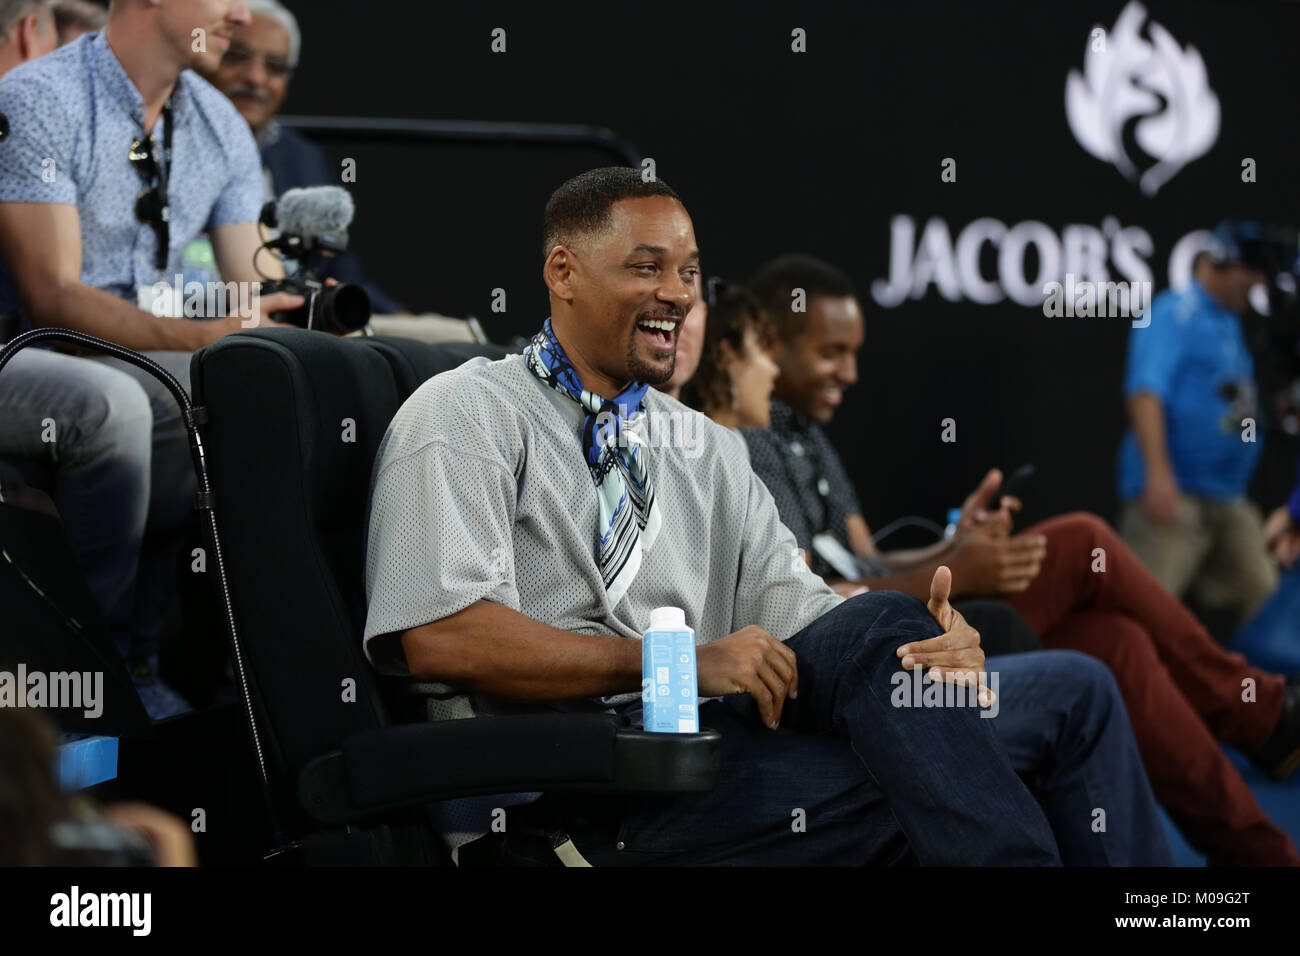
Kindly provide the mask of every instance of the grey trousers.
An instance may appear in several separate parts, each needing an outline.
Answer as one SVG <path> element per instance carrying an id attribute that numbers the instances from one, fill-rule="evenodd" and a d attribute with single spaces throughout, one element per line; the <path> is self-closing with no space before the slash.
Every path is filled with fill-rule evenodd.
<path id="1" fill-rule="evenodd" d="M 168 606 L 176 594 L 175 570 L 186 520 L 191 511 L 197 485 L 180 408 L 170 391 L 150 373 L 120 359 L 99 356 L 93 362 L 117 370 L 135 380 L 147 396 L 152 416 L 148 522 L 141 548 L 128 649 L 119 647 L 130 662 L 144 659 L 156 653 Z M 143 353 L 173 374 L 188 395 L 190 391 L 189 363 L 193 353 L 180 351 L 152 351 Z"/>
<path id="2" fill-rule="evenodd" d="M 155 650 L 173 583 L 173 570 L 182 529 L 192 503 L 196 483 L 178 407 L 169 392 L 147 373 L 117 359 L 81 357 L 30 347 L 17 354 L 0 375 L 0 455 L 48 461 L 54 472 L 53 498 L 59 510 L 76 559 L 107 620 L 113 638 L 128 661 L 148 656 Z M 189 387 L 189 352 L 158 352 L 149 354 Z"/>
<path id="3" fill-rule="evenodd" d="M 1169 591 L 1182 598 L 1191 589 L 1207 606 L 1237 608 L 1243 620 L 1250 617 L 1278 587 L 1279 570 L 1264 546 L 1262 519 L 1258 509 L 1245 498 L 1219 500 L 1180 494 L 1177 522 L 1171 525 L 1157 523 L 1147 515 L 1139 499 L 1124 504 L 1119 529 L 1126 543 Z"/>

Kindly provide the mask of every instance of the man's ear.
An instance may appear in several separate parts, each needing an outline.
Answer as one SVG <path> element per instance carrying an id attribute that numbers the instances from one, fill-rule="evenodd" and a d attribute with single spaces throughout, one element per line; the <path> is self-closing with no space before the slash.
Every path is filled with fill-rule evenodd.
<path id="1" fill-rule="evenodd" d="M 19 54 L 22 61 L 25 62 L 36 57 L 34 51 L 37 47 L 37 41 L 40 28 L 39 16 L 35 13 L 31 13 L 21 19 L 13 36 L 18 43 Z"/>
<path id="2" fill-rule="evenodd" d="M 556 245 L 551 250 L 544 264 L 543 271 L 543 280 L 553 296 L 566 302 L 572 302 L 574 296 L 572 285 L 574 262 L 571 252 L 563 245 Z"/>

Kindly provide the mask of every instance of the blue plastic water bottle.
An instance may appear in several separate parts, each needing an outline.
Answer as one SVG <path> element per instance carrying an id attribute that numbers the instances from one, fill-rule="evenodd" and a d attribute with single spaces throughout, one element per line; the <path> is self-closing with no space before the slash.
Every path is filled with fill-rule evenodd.
<path id="1" fill-rule="evenodd" d="M 643 636 L 643 676 L 642 693 L 645 731 L 669 733 L 698 733 L 697 675 L 694 631 L 686 625 L 683 609 L 675 607 L 661 607 L 652 610 L 650 627 Z"/>

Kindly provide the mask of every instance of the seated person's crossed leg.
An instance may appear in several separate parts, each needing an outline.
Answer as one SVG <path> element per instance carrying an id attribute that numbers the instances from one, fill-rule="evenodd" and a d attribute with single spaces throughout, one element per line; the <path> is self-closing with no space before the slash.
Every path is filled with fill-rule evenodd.
<path id="1" fill-rule="evenodd" d="M 1122 705 L 1107 672 L 1080 655 L 1043 653 L 994 659 L 980 706 L 926 706 L 925 689 L 985 671 L 979 636 L 950 606 L 948 569 L 935 573 L 928 604 L 896 592 L 870 592 L 845 601 L 810 573 L 735 435 L 647 387 L 672 375 L 677 330 L 696 296 L 699 255 L 690 218 L 670 188 L 631 169 L 604 169 L 578 176 L 557 190 L 546 207 L 544 273 L 553 312 L 526 352 L 493 363 L 481 358 L 424 383 L 399 411 L 379 448 L 368 532 L 366 651 L 377 668 L 447 685 L 460 695 L 439 702 L 444 716 L 517 712 L 521 702 L 541 709 L 634 711 L 641 684 L 641 635 L 655 606 L 679 606 L 699 636 L 698 673 L 703 720 L 724 735 L 723 784 L 710 795 L 635 802 L 619 824 L 622 846 L 572 835 L 579 849 L 604 863 L 641 848 L 668 862 L 895 862 L 909 855 L 925 864 L 1169 863 L 1169 853 Z M 819 846 L 789 826 L 795 809 L 843 826 L 832 846 Z M 907 706 L 900 675 L 923 692 Z"/>

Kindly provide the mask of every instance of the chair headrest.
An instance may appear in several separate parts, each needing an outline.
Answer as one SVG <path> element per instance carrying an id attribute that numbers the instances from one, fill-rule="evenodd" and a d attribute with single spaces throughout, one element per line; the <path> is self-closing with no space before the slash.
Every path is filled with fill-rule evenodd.
<path id="1" fill-rule="evenodd" d="M 372 463 L 382 436 L 403 401 L 421 382 L 478 354 L 500 356 L 504 349 L 463 344 L 435 344 L 385 337 L 343 339 L 297 328 L 272 328 L 231 335 L 198 352 L 191 363 L 194 401 L 207 407 L 205 442 L 236 621 L 251 661 L 260 702 L 284 762 L 295 776 L 307 760 L 337 745 L 348 734 L 388 723 L 375 676 L 363 654 L 365 528 Z"/>

